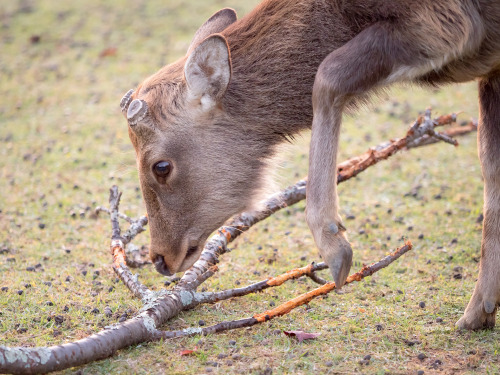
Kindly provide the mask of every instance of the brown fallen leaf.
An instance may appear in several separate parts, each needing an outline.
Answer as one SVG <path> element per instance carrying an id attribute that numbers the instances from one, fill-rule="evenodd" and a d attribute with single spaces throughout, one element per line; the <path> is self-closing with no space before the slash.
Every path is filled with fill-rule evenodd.
<path id="1" fill-rule="evenodd" d="M 321 335 L 321 333 L 309 333 L 302 331 L 283 331 L 284 334 L 291 337 L 296 337 L 299 342 L 301 342 L 304 340 L 310 339 L 314 339 Z"/>
<path id="2" fill-rule="evenodd" d="M 117 53 L 117 48 L 115 47 L 110 47 L 105 49 L 100 52 L 99 57 L 102 58 L 106 57 L 115 56 Z"/>
<path id="3" fill-rule="evenodd" d="M 183 350 L 179 352 L 180 356 L 185 356 L 194 354 L 194 353 L 199 349 L 195 346 L 193 350 Z"/>

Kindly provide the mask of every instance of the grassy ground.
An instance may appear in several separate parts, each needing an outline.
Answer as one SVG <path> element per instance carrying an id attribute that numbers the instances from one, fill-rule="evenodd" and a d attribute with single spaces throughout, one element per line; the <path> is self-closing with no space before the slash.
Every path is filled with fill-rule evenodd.
<path id="1" fill-rule="evenodd" d="M 0 343 L 13 346 L 55 345 L 84 337 L 125 316 L 132 316 L 142 305 L 114 278 L 108 251 L 110 229 L 106 218 L 93 216 L 93 207 L 107 203 L 108 188 L 116 182 L 124 192 L 122 207 L 134 217 L 144 212 L 134 165 L 134 155 L 118 105 L 121 95 L 159 67 L 183 55 L 197 26 L 222 6 L 234 6 L 242 16 L 258 1 L 236 2 L 227 0 L 195 1 L 96 1 L 77 2 L 20 0 L 0 3 L 0 280 Z M 474 135 L 462 139 L 458 149 L 442 144 L 407 152 L 379 165 L 340 187 L 342 210 L 355 252 L 355 267 L 376 260 L 408 238 L 416 244 L 413 252 L 373 277 L 272 322 L 248 330 L 142 345 L 122 350 L 112 358 L 63 373 L 103 374 L 116 373 L 271 373 L 391 373 L 499 373 L 500 329 L 483 332 L 457 332 L 454 327 L 470 296 L 477 275 L 481 226 L 482 184 Z M 232 253 L 224 256 L 220 272 L 207 283 L 208 289 L 229 288 L 238 280 L 243 286 L 319 258 L 304 219 L 304 203 L 273 216 L 238 240 Z M 405 133 L 407 124 L 422 110 L 431 105 L 439 114 L 461 109 L 463 121 L 477 114 L 476 85 L 468 84 L 430 92 L 398 87 L 369 109 L 346 119 L 342 140 L 341 160 L 364 151 L 370 146 Z M 207 324 L 251 315 L 314 287 L 310 281 L 305 280 L 242 299 L 227 301 L 181 314 L 169 323 L 168 329 L 197 326 L 202 319 Z M 282 187 L 307 174 L 307 133 L 296 144 L 283 149 L 277 180 Z M 301 329 L 322 334 L 318 339 L 299 344 L 279 331 Z M 142 281 L 152 288 L 162 288 L 164 279 L 150 268 L 138 271 Z M 180 350 L 199 347 L 195 355 L 180 357 Z M 416 184 L 422 186 L 416 197 L 407 195 Z M 137 243 L 147 245 L 148 235 L 144 233 Z M 369 354 L 372 360 L 360 363 Z"/>

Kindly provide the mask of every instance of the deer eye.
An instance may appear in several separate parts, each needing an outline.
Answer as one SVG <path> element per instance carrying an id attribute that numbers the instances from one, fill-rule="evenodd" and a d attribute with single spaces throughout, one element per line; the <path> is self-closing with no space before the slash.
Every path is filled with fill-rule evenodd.
<path id="1" fill-rule="evenodd" d="M 156 175 L 161 178 L 166 178 L 169 174 L 171 172 L 172 166 L 170 162 L 164 161 L 160 161 L 153 166 L 153 170 Z"/>

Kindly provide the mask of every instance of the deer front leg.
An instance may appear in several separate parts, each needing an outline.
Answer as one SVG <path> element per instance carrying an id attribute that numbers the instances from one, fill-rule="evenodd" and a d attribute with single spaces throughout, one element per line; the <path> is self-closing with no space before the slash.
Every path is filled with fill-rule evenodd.
<path id="1" fill-rule="evenodd" d="M 500 303 L 500 104 L 500 74 L 494 77 L 486 78 L 480 81 L 479 86 L 480 112 L 480 121 L 478 131 L 478 147 L 484 181 L 484 215 L 479 276 L 472 296 L 463 316 L 457 323 L 458 327 L 464 329 L 494 328 L 497 308 Z"/>
<path id="2" fill-rule="evenodd" d="M 420 46 L 418 40 L 405 40 L 407 33 L 400 32 L 393 23 L 378 23 L 367 28 L 346 44 L 328 55 L 318 69 L 313 89 L 313 113 L 312 136 L 310 150 L 306 218 L 322 257 L 329 267 L 338 289 L 344 284 L 352 263 L 352 251 L 338 212 L 337 181 L 337 171 L 336 164 L 339 137 L 343 108 L 358 98 L 364 98 L 370 90 L 397 81 L 414 79 L 416 74 L 421 74 L 426 71 L 426 67 L 432 68 L 428 61 L 429 51 L 424 40 Z"/>
<path id="3" fill-rule="evenodd" d="M 309 169 L 307 189 L 307 205 L 306 218 L 323 259 L 328 265 L 337 287 L 341 288 L 347 278 L 352 262 L 352 251 L 338 212 L 337 181 L 337 173 L 336 162 L 342 112 L 343 106 L 338 103 L 334 105 L 323 100 L 324 96 L 320 94 L 321 90 L 316 88 L 314 98 L 314 116 L 309 158 Z"/>

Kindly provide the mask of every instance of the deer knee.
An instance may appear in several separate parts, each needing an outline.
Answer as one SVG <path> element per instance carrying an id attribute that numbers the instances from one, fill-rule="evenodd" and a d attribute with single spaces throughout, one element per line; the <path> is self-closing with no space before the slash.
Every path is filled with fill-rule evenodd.
<path id="1" fill-rule="evenodd" d="M 317 72 L 313 88 L 313 106 L 317 108 L 322 106 L 327 107 L 337 106 L 341 107 L 345 100 L 345 97 L 349 94 L 348 89 L 343 83 L 342 81 L 340 72 L 338 68 L 330 66 L 326 60 L 320 66 Z"/>

